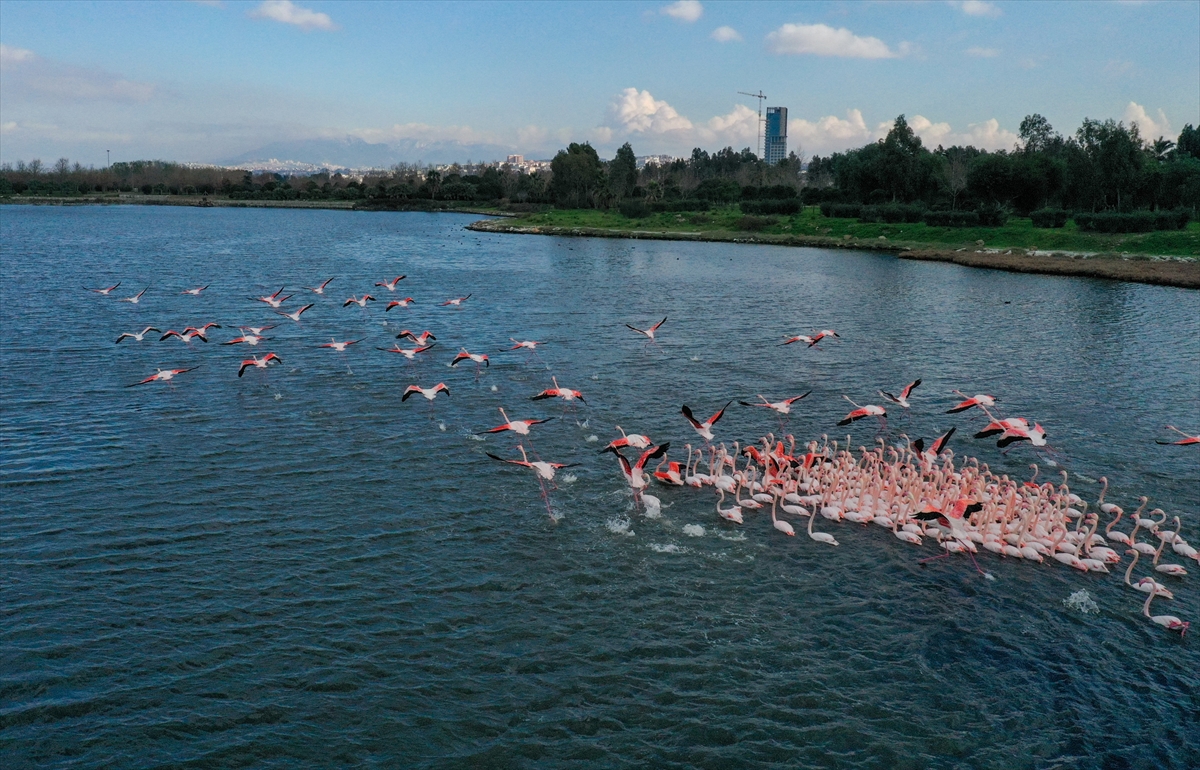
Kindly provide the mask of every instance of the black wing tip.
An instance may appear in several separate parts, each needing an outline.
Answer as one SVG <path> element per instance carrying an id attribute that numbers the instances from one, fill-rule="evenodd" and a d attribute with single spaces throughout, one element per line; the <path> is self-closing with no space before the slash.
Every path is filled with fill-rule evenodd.
<path id="1" fill-rule="evenodd" d="M 845 426 L 850 424 L 854 421 L 848 418 L 845 418 L 837 423 L 837 426 Z"/>

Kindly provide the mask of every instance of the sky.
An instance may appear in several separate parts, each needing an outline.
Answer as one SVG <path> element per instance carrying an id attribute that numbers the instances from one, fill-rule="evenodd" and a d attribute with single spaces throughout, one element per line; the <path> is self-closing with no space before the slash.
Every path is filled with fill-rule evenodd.
<path id="1" fill-rule="evenodd" d="M 737 92 L 766 92 L 766 106 L 789 107 L 789 148 L 807 157 L 860 146 L 881 136 L 897 115 L 904 114 L 928 146 L 969 144 L 988 149 L 1011 148 L 1022 117 L 1040 112 L 1063 134 L 1072 134 L 1085 117 L 1137 122 L 1143 136 L 1175 138 L 1186 123 L 1200 124 L 1200 1 L 1136 2 L 739 2 L 395 3 L 304 0 L 121 2 L 0 2 L 0 162 L 67 157 L 89 166 L 140 158 L 216 164 L 272 143 L 352 137 L 371 143 L 462 142 L 465 153 L 480 146 L 545 159 L 570 141 L 589 141 L 607 158 L 627 140 L 638 154 L 689 155 L 692 148 L 755 147 L 758 101 Z"/>

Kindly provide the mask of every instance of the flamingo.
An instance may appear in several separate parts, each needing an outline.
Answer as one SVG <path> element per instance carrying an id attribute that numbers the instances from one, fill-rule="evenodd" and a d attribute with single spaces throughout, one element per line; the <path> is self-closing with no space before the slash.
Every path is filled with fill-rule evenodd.
<path id="1" fill-rule="evenodd" d="M 839 545 L 838 541 L 830 534 L 822 532 L 813 533 L 813 523 L 815 519 L 815 514 L 809 514 L 808 534 L 811 539 L 815 541 L 829 544 L 835 546 Z"/>
<path id="2" fill-rule="evenodd" d="M 281 298 L 279 295 L 284 291 L 284 287 L 280 287 L 282 288 L 273 294 L 255 298 L 250 298 L 265 303 L 274 309 L 278 309 L 282 303 L 294 295 L 289 295 Z"/>
<path id="3" fill-rule="evenodd" d="M 204 342 L 208 342 L 207 337 L 199 330 L 192 328 L 183 333 L 173 330 L 169 330 L 160 337 L 160 342 L 170 338 L 175 337 L 186 343 L 190 343 L 192 339 L 197 338 Z"/>
<path id="4" fill-rule="evenodd" d="M 628 328 L 647 337 L 651 343 L 655 342 L 655 335 L 658 329 L 664 324 L 668 317 L 664 317 L 661 321 L 657 323 L 645 330 L 634 327 L 628 324 L 625 324 Z"/>
<path id="5" fill-rule="evenodd" d="M 510 341 L 515 342 L 513 346 L 507 349 L 503 349 L 502 352 L 522 349 L 527 349 L 534 352 L 538 346 L 546 343 L 542 342 L 529 340 L 521 341 L 510 337 Z"/>
<path id="6" fill-rule="evenodd" d="M 1177 516 L 1173 518 L 1176 525 L 1175 536 L 1172 540 L 1172 550 L 1176 553 L 1185 557 L 1200 561 L 1200 555 L 1195 548 L 1191 546 L 1179 536 L 1180 526 L 1180 518 Z"/>
<path id="7" fill-rule="evenodd" d="M 232 345 L 242 343 L 252 346 L 256 346 L 261 341 L 269 338 L 256 334 L 246 334 L 220 344 L 225 345 Z"/>
<path id="8" fill-rule="evenodd" d="M 406 277 L 405 275 L 401 275 L 388 282 L 377 282 L 373 285 L 377 287 L 384 287 L 390 292 L 394 292 L 398 283 Z"/>
<path id="9" fill-rule="evenodd" d="M 1034 447 L 1042 447 L 1047 445 L 1047 434 L 1040 424 L 1035 423 L 1033 428 L 1012 427 L 1005 430 L 997 443 L 997 447 L 1005 448 L 1016 442 L 1023 441 L 1029 441 Z"/>
<path id="10" fill-rule="evenodd" d="M 957 413 L 962 412 L 977 406 L 982 408 L 993 407 L 1000 399 L 990 395 L 980 394 L 968 397 L 963 392 L 956 390 L 950 391 L 965 399 L 949 410 L 945 413 Z"/>
<path id="11" fill-rule="evenodd" d="M 951 429 L 937 439 L 931 446 L 927 453 L 924 449 L 924 438 L 919 438 L 912 442 L 912 447 L 918 454 L 935 459 L 943 453 L 950 439 L 956 431 L 956 427 L 952 427 Z"/>
<path id="12" fill-rule="evenodd" d="M 889 401 L 907 409 L 910 405 L 908 399 L 914 389 L 921 385 L 922 379 L 917 379 L 904 387 L 899 396 L 880 390 L 879 394 Z"/>
<path id="13" fill-rule="evenodd" d="M 374 297 L 368 294 L 364 294 L 361 298 L 354 296 L 348 299 L 343 303 L 343 307 L 346 307 L 352 304 L 356 304 L 361 308 L 365 308 L 368 301 L 375 301 Z"/>
<path id="14" fill-rule="evenodd" d="M 1150 606 L 1152 601 L 1155 597 L 1155 593 L 1151 592 L 1148 596 L 1144 606 L 1143 614 L 1154 623 L 1172 631 L 1179 631 L 1182 637 L 1186 635 L 1190 622 L 1180 620 L 1178 617 L 1168 615 L 1150 616 Z"/>
<path id="15" fill-rule="evenodd" d="M 266 354 L 261 360 L 253 355 L 251 359 L 243 360 L 238 371 L 238 378 L 242 377 L 247 368 L 254 367 L 261 369 L 267 369 L 270 362 L 275 361 L 282 364 L 282 360 L 276 353 L 272 352 Z"/>
<path id="16" fill-rule="evenodd" d="M 744 520 L 741 508 L 735 505 L 729 508 L 722 508 L 721 506 L 724 502 L 725 488 L 719 485 L 718 489 L 720 497 L 716 505 L 716 510 L 719 516 L 728 521 L 739 524 L 743 524 Z"/>
<path id="17" fill-rule="evenodd" d="M 478 365 L 482 364 L 490 368 L 489 357 L 485 354 L 475 354 L 469 353 L 464 347 L 454 358 L 450 364 L 453 368 L 460 362 L 466 360 L 470 360 L 476 363 L 478 370 Z"/>
<path id="18" fill-rule="evenodd" d="M 120 286 L 121 282 L 116 283 L 118 284 L 105 288 L 92 288 L 84 287 L 86 291 L 97 293 L 106 296 Z"/>
<path id="19" fill-rule="evenodd" d="M 1200 434 L 1196 435 L 1190 435 L 1171 425 L 1166 425 L 1167 428 L 1183 436 L 1182 440 L 1170 441 L 1162 441 L 1156 440 L 1156 443 L 1162 445 L 1176 445 L 1180 446 L 1193 445 L 1200 445 Z"/>
<path id="20" fill-rule="evenodd" d="M 150 331 L 161 332 L 158 328 L 147 326 L 139 333 L 123 333 L 119 335 L 115 342 L 117 345 L 124 339 L 131 338 L 139 342 L 143 341 L 144 336 Z"/>
<path id="21" fill-rule="evenodd" d="M 310 303 L 302 307 L 291 313 L 287 313 L 280 311 L 274 311 L 280 315 L 289 318 L 294 321 L 299 322 L 300 320 L 300 316 L 314 305 Z"/>
<path id="22" fill-rule="evenodd" d="M 333 278 L 329 278 L 320 284 L 316 287 L 303 287 L 308 290 L 320 295 L 323 295 L 327 286 L 332 282 Z"/>
<path id="23" fill-rule="evenodd" d="M 400 300 L 390 300 L 385 308 L 385 312 L 387 312 L 394 307 L 406 308 L 414 301 L 412 297 L 407 297 Z"/>
<path id="24" fill-rule="evenodd" d="M 811 391 L 801 395 L 783 400 L 779 402 L 769 402 L 762 394 L 756 394 L 764 403 L 757 404 L 738 400 L 739 404 L 750 407 L 762 407 L 771 409 L 782 415 L 786 415 L 790 414 L 792 404 L 810 395 Z"/>
<path id="25" fill-rule="evenodd" d="M 440 307 L 451 306 L 457 307 L 472 296 L 472 294 L 465 295 L 467 296 L 451 299 L 448 300 L 439 304 Z"/>
<path id="26" fill-rule="evenodd" d="M 419 336 L 409 330 L 405 329 L 395 336 L 397 339 L 408 338 L 418 345 L 423 346 L 428 344 L 430 340 L 437 340 L 436 336 L 427 330 L 423 331 Z"/>
<path id="27" fill-rule="evenodd" d="M 776 506 L 778 502 L 779 496 L 775 495 L 772 501 L 772 508 L 771 510 L 773 527 L 785 535 L 785 536 L 794 537 L 795 533 L 794 527 L 788 522 L 777 518 L 776 511 Z"/>
<path id="28" fill-rule="evenodd" d="M 272 325 L 258 326 L 242 326 L 238 327 L 241 332 L 256 336 L 261 336 L 266 331 L 275 328 L 277 325 L 271 324 Z"/>
<path id="29" fill-rule="evenodd" d="M 135 382 L 125 387 L 132 387 L 153 382 L 169 382 L 182 373 L 193 371 L 198 367 L 164 370 L 159 369 L 156 373 L 136 383 Z"/>
<path id="30" fill-rule="evenodd" d="M 445 392 L 448 397 L 450 394 L 450 390 L 443 381 L 430 388 L 422 388 L 416 385 L 411 385 L 406 388 L 404 392 L 401 400 L 404 401 L 414 394 L 418 394 L 432 402 L 440 392 Z"/>
<path id="31" fill-rule="evenodd" d="M 857 420 L 870 416 L 875 416 L 879 418 L 882 426 L 886 424 L 886 409 L 876 405 L 872 405 L 860 406 L 844 394 L 844 398 L 857 408 L 850 412 L 847 416 L 837 423 L 838 427 L 848 425 Z"/>
<path id="32" fill-rule="evenodd" d="M 135 295 L 130 297 L 122 298 L 118 301 L 127 302 L 133 304 L 139 304 L 141 297 L 145 294 L 148 289 L 147 287 Z"/>
<path id="33" fill-rule="evenodd" d="M 516 420 L 510 420 L 507 416 L 503 408 L 498 408 L 506 423 L 482 432 L 487 433 L 498 433 L 506 431 L 513 431 L 519 435 L 526 436 L 530 435 L 530 426 L 547 422 L 555 418 Z"/>
<path id="34" fill-rule="evenodd" d="M 345 352 L 348 346 L 361 342 L 363 339 L 339 342 L 331 338 L 331 343 L 324 343 L 318 346 L 322 348 L 329 348 L 339 352 Z"/>
<path id="35" fill-rule="evenodd" d="M 637 449 L 644 449 L 650 446 L 652 442 L 648 436 L 640 434 L 626 434 L 624 430 L 619 425 L 614 427 L 622 433 L 622 438 L 615 439 L 602 449 L 601 453 L 611 450 L 628 446 Z"/>
<path id="36" fill-rule="evenodd" d="M 701 437 L 707 441 L 711 442 L 713 438 L 712 427 L 722 418 L 725 411 L 732 402 L 732 399 L 723 407 L 704 422 L 699 422 L 694 416 L 691 409 L 685 404 L 681 407 L 681 412 L 688 421 Z"/>
<path id="37" fill-rule="evenodd" d="M 1159 561 L 1163 549 L 1167 543 L 1167 539 L 1162 539 L 1158 548 L 1155 553 L 1153 563 L 1156 571 L 1174 577 L 1184 577 L 1188 574 L 1185 568 L 1180 565 L 1164 563 L 1160 565 Z"/>
<path id="38" fill-rule="evenodd" d="M 577 400 L 581 402 L 586 403 L 584 398 L 580 391 L 560 387 L 557 382 L 556 377 L 552 377 L 555 388 L 547 389 L 532 397 L 531 400 L 539 400 L 551 398 L 561 398 L 566 402 Z"/>
<path id="39" fill-rule="evenodd" d="M 184 290 L 180 295 L 185 295 L 198 296 L 202 292 L 210 286 L 206 285 L 201 287 Z"/>
<path id="40" fill-rule="evenodd" d="M 410 361 L 415 360 L 415 356 L 432 348 L 433 344 L 422 346 L 416 348 L 404 349 L 400 348 L 398 343 L 392 348 L 377 348 L 378 350 L 400 354 Z"/>
<path id="41" fill-rule="evenodd" d="M 518 444 L 517 448 L 520 450 L 522 457 L 521 461 L 502 458 L 489 452 L 485 452 L 487 456 L 498 461 L 516 465 L 534 470 L 540 480 L 553 481 L 557 471 L 565 468 L 574 467 L 579 463 L 556 463 L 541 461 L 529 461 L 523 445 Z"/>
<path id="42" fill-rule="evenodd" d="M 1154 593 L 1165 598 L 1174 599 L 1173 593 L 1163 585 L 1159 583 L 1150 577 L 1143 577 L 1136 583 L 1131 583 L 1130 576 L 1141 554 L 1138 551 L 1130 549 L 1125 553 L 1133 555 L 1133 559 L 1127 569 L 1124 578 L 1126 584 L 1138 591 L 1149 593 Z"/>
<path id="43" fill-rule="evenodd" d="M 650 483 L 644 468 L 649 460 L 664 456 L 669 449 L 670 441 L 660 445 L 650 447 L 643 452 L 636 462 L 632 463 L 617 450 L 612 450 L 613 454 L 617 457 L 624 476 L 632 489 L 637 492 L 645 488 Z"/>

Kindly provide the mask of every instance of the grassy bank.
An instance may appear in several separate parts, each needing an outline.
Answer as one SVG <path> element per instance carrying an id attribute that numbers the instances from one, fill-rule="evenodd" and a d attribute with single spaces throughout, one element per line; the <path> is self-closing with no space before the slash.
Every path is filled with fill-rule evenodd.
<path id="1" fill-rule="evenodd" d="M 736 207 L 699 213 L 661 213 L 633 220 L 614 212 L 591 210 L 560 210 L 524 215 L 509 223 L 523 227 L 608 230 L 620 232 L 651 232 L 717 236 L 717 240 L 730 240 L 734 236 L 753 237 L 762 241 L 823 244 L 833 241 L 852 241 L 858 246 L 882 247 L 892 250 L 1019 249 L 1026 252 L 1053 252 L 1094 255 L 1200 258 L 1200 222 L 1191 222 L 1186 230 L 1130 234 L 1105 234 L 1079 231 L 1072 221 L 1060 229 L 1035 228 L 1028 218 L 1012 218 L 1006 226 L 967 228 L 932 227 L 922 223 L 906 224 L 860 223 L 856 220 L 823 217 L 817 207 L 809 207 L 794 216 L 744 218 Z"/>

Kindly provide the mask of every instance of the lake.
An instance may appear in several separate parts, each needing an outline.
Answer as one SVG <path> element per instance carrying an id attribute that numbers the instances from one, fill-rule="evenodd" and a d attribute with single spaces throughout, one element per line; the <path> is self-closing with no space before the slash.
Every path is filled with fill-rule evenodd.
<path id="1" fill-rule="evenodd" d="M 673 460 L 700 440 L 679 413 L 685 402 L 703 419 L 730 400 L 813 394 L 797 404 L 786 430 L 802 441 L 828 436 L 870 446 L 880 428 L 874 419 L 835 429 L 850 407 L 922 377 L 907 414 L 891 418 L 885 438 L 934 437 L 957 425 L 951 448 L 1019 478 L 1068 470 L 1072 489 L 1095 505 L 1100 475 L 1112 481 L 1107 498 L 1132 511 L 1141 495 L 1183 521 L 1183 535 L 1200 542 L 1200 451 L 1156 444 L 1168 424 L 1200 432 L 1200 291 L 1007 273 L 865 253 L 748 245 L 490 235 L 463 229 L 478 216 L 302 210 L 1 206 L 0 211 L 0 492 L 0 747 L 6 767 L 315 766 L 493 767 L 1190 768 L 1200 750 L 1200 661 L 1196 641 L 1151 625 L 1119 572 L 1105 576 L 980 554 L 987 581 L 962 557 L 917 565 L 936 548 L 903 545 L 881 528 L 823 522 L 841 547 L 781 536 L 760 513 L 739 527 L 717 519 L 712 490 L 661 487 L 662 517 L 640 515 L 613 456 L 597 452 L 623 428 L 671 442 Z M 981 414 L 947 415 L 958 391 L 999 395 L 1001 414 L 1035 418 L 1049 432 L 1050 453 L 971 439 Z M 502 422 L 500 407 L 512 418 L 554 417 L 531 436 L 541 458 L 570 464 L 545 502 L 533 473 L 486 457 L 519 458 L 513 433 L 480 434 Z M 715 429 L 718 441 L 753 440 L 780 427 L 770 412 L 734 405 Z M 215 321 L 208 342 L 114 340 L 121 332 L 175 328 Z M 1200 621 L 1196 569 L 1154 610 Z M 412 361 L 383 351 L 402 329 L 433 331 L 438 345 Z M 529 400 L 554 378 L 585 395 L 585 405 Z M 287 311 L 314 302 L 297 324 L 253 299 L 285 287 Z M 277 324 L 257 348 L 224 345 L 242 325 Z M 777 345 L 787 336 L 831 328 L 841 337 L 816 348 Z M 381 299 L 414 297 L 408 308 L 341 306 L 366 291 Z M 401 399 L 405 387 L 446 382 L 450 397 Z M 490 355 L 490 367 L 447 366 L 459 348 Z M 243 358 L 270 351 L 283 363 L 236 375 Z M 192 368 L 171 382 L 128 387 L 164 368 Z M 624 326 L 646 327 L 666 316 L 654 347 Z M 1099 607 L 1091 614 L 1063 602 L 1082 588 Z M 511 339 L 543 341 L 536 353 L 505 351 Z M 395 294 L 373 284 L 405 274 Z M 318 345 L 363 339 L 342 353 Z M 82 290 L 122 283 L 109 297 Z M 334 277 L 324 296 L 304 290 Z M 118 301 L 148 288 L 138 305 Z M 470 294 L 459 308 L 437 304 Z"/>

